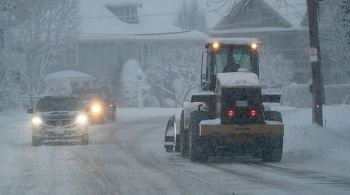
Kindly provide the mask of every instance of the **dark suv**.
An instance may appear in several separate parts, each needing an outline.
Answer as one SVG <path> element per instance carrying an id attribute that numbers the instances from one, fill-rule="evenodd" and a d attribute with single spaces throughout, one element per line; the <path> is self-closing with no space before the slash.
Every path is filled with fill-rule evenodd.
<path id="1" fill-rule="evenodd" d="M 88 144 L 89 140 L 88 130 L 88 126 L 89 122 L 83 105 L 80 99 L 72 97 L 44 97 L 39 100 L 35 109 L 35 110 L 29 108 L 28 112 L 33 114 L 31 122 L 32 130 L 32 145 L 35 146 L 41 145 L 42 141 L 59 140 L 68 140 L 79 139 L 82 144 Z"/>

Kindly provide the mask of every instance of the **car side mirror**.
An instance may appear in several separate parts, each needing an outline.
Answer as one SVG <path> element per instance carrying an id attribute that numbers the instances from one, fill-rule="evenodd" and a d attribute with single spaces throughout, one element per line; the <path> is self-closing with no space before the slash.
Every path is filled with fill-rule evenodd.
<path id="1" fill-rule="evenodd" d="M 34 110 L 35 109 L 31 108 L 27 110 L 27 113 L 31 114 L 34 113 Z"/>

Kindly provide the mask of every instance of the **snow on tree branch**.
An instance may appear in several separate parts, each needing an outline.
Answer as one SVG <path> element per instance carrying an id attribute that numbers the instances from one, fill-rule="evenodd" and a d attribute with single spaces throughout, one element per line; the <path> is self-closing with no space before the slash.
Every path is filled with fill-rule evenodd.
<path id="1" fill-rule="evenodd" d="M 13 10 L 12 13 L 16 19 L 14 26 L 11 33 L 13 35 L 11 38 L 11 48 L 12 52 L 21 53 L 24 55 L 24 61 L 23 68 L 20 70 L 28 89 L 27 93 L 38 95 L 43 89 L 42 81 L 49 67 L 55 64 L 59 59 L 60 55 L 69 42 L 73 41 L 78 21 L 78 9 L 76 0 L 62 0 L 58 1 L 54 0 L 16 0 L 16 9 Z"/>
<path id="2" fill-rule="evenodd" d="M 197 1 L 198 0 L 191 0 L 190 2 L 188 1 L 184 1 L 178 11 L 178 13 L 175 24 L 176 25 L 181 28 L 185 30 L 198 30 L 203 32 L 205 31 L 207 26 L 205 10 L 200 7 Z"/>
<path id="3" fill-rule="evenodd" d="M 147 70 L 148 72 L 148 76 L 147 80 L 155 92 L 156 96 L 160 98 L 160 100 L 168 98 L 174 101 L 177 106 L 182 106 L 183 102 L 188 99 L 190 94 L 200 86 L 199 84 L 201 60 L 201 54 L 202 50 L 200 46 L 188 44 L 169 44 L 162 47 L 158 50 L 156 55 L 155 55 L 150 59 L 148 61 L 149 66 Z"/>
<path id="4" fill-rule="evenodd" d="M 269 88 L 280 88 L 284 85 L 288 84 L 292 81 L 293 77 L 293 65 L 292 61 L 285 58 L 281 53 L 274 52 L 268 51 L 270 50 L 266 50 L 261 52 L 260 57 L 261 57 L 260 62 L 260 77 L 261 83 Z"/>

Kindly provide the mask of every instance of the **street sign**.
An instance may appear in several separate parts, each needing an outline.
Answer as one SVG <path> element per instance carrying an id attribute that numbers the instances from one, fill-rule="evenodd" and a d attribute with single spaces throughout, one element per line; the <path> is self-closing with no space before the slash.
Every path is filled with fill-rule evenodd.
<path id="1" fill-rule="evenodd" d="M 318 62 L 318 52 L 317 48 L 310 48 L 310 61 L 313 62 Z"/>

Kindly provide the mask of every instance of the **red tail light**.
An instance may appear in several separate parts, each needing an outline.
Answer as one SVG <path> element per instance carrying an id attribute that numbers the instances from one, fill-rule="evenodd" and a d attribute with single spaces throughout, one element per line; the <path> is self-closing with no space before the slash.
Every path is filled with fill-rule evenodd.
<path id="1" fill-rule="evenodd" d="M 236 114 L 235 110 L 233 109 L 229 109 L 227 112 L 227 117 L 230 119 L 234 118 Z"/>
<path id="2" fill-rule="evenodd" d="M 255 118 L 257 115 L 257 110 L 255 109 L 251 109 L 250 112 L 250 116 L 251 118 Z"/>

